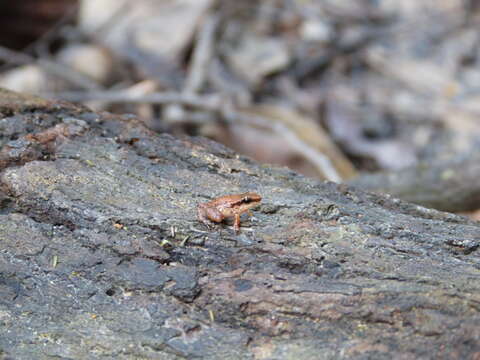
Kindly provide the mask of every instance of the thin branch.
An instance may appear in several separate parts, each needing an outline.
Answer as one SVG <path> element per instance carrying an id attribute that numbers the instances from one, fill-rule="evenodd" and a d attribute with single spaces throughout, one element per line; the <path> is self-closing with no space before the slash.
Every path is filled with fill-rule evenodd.
<path id="1" fill-rule="evenodd" d="M 199 91 L 204 83 L 209 64 L 213 56 L 213 49 L 214 37 L 219 21 L 219 15 L 211 15 L 206 18 L 196 38 L 196 45 L 192 56 L 191 65 L 188 72 L 185 84 L 184 91 L 186 93 L 195 93 Z"/>
<path id="2" fill-rule="evenodd" d="M 62 28 L 66 28 L 66 26 L 76 18 L 79 10 L 79 4 L 76 4 L 69 8 L 66 13 L 62 15 L 60 19 L 44 33 L 32 43 L 23 49 L 22 50 L 23 53 L 29 53 L 31 49 L 37 55 L 42 58 L 46 59 L 51 58 L 51 54 L 49 48 L 54 39 L 59 37 L 59 35 L 61 32 Z"/>
<path id="3" fill-rule="evenodd" d="M 89 78 L 77 72 L 73 69 L 59 63 L 43 59 L 37 59 L 29 55 L 0 46 L 0 59 L 6 62 L 20 64 L 36 64 L 48 72 L 58 76 L 84 89 L 91 90 L 97 90 L 101 88 L 100 85 Z"/>
<path id="4" fill-rule="evenodd" d="M 141 103 L 160 104 L 162 105 L 174 103 L 178 103 L 183 105 L 195 107 L 206 110 L 212 111 L 216 111 L 220 108 L 221 97 L 215 94 L 211 95 L 199 95 L 174 92 L 157 92 L 149 94 L 134 94 L 129 91 L 107 91 L 77 92 L 73 91 L 71 92 L 65 92 L 42 94 L 43 96 L 51 98 L 58 98 L 75 102 L 96 101 L 108 103 L 132 103 L 136 104 Z"/>
<path id="5" fill-rule="evenodd" d="M 342 179 L 332 164 L 329 158 L 307 144 L 298 137 L 295 132 L 283 124 L 269 120 L 268 118 L 250 114 L 246 114 L 229 108 L 224 105 L 222 114 L 226 120 L 233 122 L 242 122 L 270 129 L 281 136 L 296 150 L 317 167 L 317 168 L 325 177 L 328 180 L 339 183 Z"/>

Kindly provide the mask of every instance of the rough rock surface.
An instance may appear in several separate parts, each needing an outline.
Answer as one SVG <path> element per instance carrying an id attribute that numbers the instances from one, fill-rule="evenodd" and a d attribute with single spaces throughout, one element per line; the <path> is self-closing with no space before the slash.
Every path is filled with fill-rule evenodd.
<path id="1" fill-rule="evenodd" d="M 215 143 L 199 138 L 179 139 L 151 132 L 132 117 L 93 113 L 87 109 L 0 92 L 0 122 L 0 359 L 394 359 L 463 359 L 480 357 L 480 259 L 477 252 L 480 241 L 479 225 L 457 216 L 432 210 L 383 196 L 365 193 L 346 186 L 312 181 L 287 170 L 258 165 Z M 196 204 L 224 194 L 255 191 L 265 198 L 253 218 L 242 217 L 242 232 L 235 236 L 230 223 L 207 228 L 196 221 Z"/>

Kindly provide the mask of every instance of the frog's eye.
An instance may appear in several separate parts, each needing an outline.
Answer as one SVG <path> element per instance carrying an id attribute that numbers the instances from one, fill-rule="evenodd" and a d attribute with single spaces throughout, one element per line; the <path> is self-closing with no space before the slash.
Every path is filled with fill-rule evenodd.
<path id="1" fill-rule="evenodd" d="M 251 198 L 247 196 L 246 195 L 243 199 L 244 202 L 250 202 L 251 200 Z"/>

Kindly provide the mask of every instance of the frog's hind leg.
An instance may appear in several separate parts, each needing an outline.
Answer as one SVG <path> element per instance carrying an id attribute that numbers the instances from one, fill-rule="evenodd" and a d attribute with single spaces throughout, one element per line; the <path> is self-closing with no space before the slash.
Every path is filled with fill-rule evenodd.
<path id="1" fill-rule="evenodd" d="M 209 230 L 211 227 L 211 222 L 214 222 L 219 223 L 223 221 L 224 217 L 224 216 L 221 212 L 214 208 L 203 207 L 199 207 L 197 210 L 197 216 L 200 222 L 202 222 Z"/>
<path id="2" fill-rule="evenodd" d="M 198 207 L 197 210 L 197 219 L 202 223 L 209 229 L 210 229 L 210 223 L 206 215 L 205 209 L 200 207 Z"/>
<path id="3" fill-rule="evenodd" d="M 224 220 L 224 216 L 220 211 L 215 208 L 208 208 L 204 211 L 206 212 L 206 217 L 210 220 L 214 222 L 219 223 L 223 221 Z"/>

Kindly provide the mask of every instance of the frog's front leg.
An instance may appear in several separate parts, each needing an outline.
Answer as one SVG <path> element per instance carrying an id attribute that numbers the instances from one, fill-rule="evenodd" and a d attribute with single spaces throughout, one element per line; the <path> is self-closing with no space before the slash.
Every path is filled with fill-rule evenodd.
<path id="1" fill-rule="evenodd" d="M 237 212 L 234 215 L 234 229 L 235 233 L 238 233 L 240 229 L 240 221 L 241 213 Z"/>

